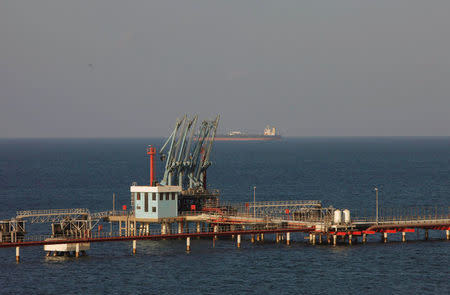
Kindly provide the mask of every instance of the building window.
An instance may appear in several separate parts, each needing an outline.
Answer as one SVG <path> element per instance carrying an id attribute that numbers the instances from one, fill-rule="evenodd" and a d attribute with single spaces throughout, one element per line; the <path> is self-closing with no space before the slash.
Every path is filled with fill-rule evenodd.
<path id="1" fill-rule="evenodd" d="M 166 193 L 166 200 L 169 200 L 169 194 L 171 193 Z"/>
<path id="2" fill-rule="evenodd" d="M 174 193 L 172 193 L 172 200 L 175 200 L 176 194 Z"/>
<path id="3" fill-rule="evenodd" d="M 145 193 L 144 204 L 144 211 L 147 212 L 148 212 L 148 193 Z"/>
<path id="4" fill-rule="evenodd" d="M 156 193 L 152 193 L 152 200 L 155 201 L 156 201 Z"/>
<path id="5" fill-rule="evenodd" d="M 156 207 L 152 207 L 152 212 L 156 212 Z"/>
<path id="6" fill-rule="evenodd" d="M 140 200 L 140 193 L 136 193 L 136 200 Z"/>
<path id="7" fill-rule="evenodd" d="M 163 193 L 159 193 L 160 199 L 161 200 L 163 200 Z"/>

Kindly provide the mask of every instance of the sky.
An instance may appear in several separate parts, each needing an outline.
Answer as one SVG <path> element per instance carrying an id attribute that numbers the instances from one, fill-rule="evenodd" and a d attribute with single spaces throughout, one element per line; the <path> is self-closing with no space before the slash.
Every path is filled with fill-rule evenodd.
<path id="1" fill-rule="evenodd" d="M 270 1 L 266 0 L 163 0 L 76 0 L 1 0 L 0 5 L 0 137 L 163 137 L 169 135 L 178 116 L 198 114 L 202 119 L 211 119 L 221 114 L 219 131 L 238 130 L 261 133 L 267 124 L 275 126 L 286 136 L 450 136 L 450 1 L 396 0 L 325 0 L 321 1 L 293 0 Z"/>

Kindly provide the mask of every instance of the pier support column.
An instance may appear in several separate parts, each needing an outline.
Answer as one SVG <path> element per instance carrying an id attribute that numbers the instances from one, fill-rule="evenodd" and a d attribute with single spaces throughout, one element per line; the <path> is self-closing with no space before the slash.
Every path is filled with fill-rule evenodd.
<path id="1" fill-rule="evenodd" d="M 406 232 L 402 232 L 402 242 L 406 242 Z"/>
<path id="2" fill-rule="evenodd" d="M 259 242 L 260 240 L 260 234 L 256 234 L 256 241 Z"/>
<path id="3" fill-rule="evenodd" d="M 426 228 L 425 233 L 425 240 L 428 240 L 429 238 L 428 228 L 427 230 Z"/>
<path id="4" fill-rule="evenodd" d="M 322 244 L 322 234 L 319 234 L 319 244 Z"/>
<path id="5" fill-rule="evenodd" d="M 446 230 L 446 239 L 449 240 L 450 240 L 450 230 Z"/>
<path id="6" fill-rule="evenodd" d="M 219 230 L 219 229 L 218 225 L 214 225 L 214 231 L 216 234 Z M 217 239 L 217 235 L 216 236 L 215 234 L 214 239 Z"/>
<path id="7" fill-rule="evenodd" d="M 280 234 L 276 233 L 276 243 L 279 243 L 280 240 L 279 235 Z"/>
<path id="8" fill-rule="evenodd" d="M 286 244 L 289 245 L 290 245 L 290 232 L 287 232 L 286 235 Z"/>
<path id="9" fill-rule="evenodd" d="M 352 234 L 350 234 L 348 235 L 349 245 L 352 245 L 353 240 L 352 242 L 353 237 Z"/>
<path id="10" fill-rule="evenodd" d="M 334 234 L 333 237 L 333 245 L 335 246 L 337 243 L 337 235 Z"/>
<path id="11" fill-rule="evenodd" d="M 388 233 L 386 232 L 383 233 L 383 238 L 382 238 L 384 243 L 387 243 L 388 239 Z"/>
<path id="12" fill-rule="evenodd" d="M 365 243 L 367 242 L 367 234 L 364 233 L 363 236 L 362 242 Z"/>
<path id="13" fill-rule="evenodd" d="M 16 247 L 16 261 L 17 263 L 20 262 L 20 247 Z"/>
<path id="14" fill-rule="evenodd" d="M 316 235 L 314 234 L 311 235 L 312 239 L 312 245 L 315 245 L 316 243 Z"/>
<path id="15" fill-rule="evenodd" d="M 76 243 L 75 248 L 75 257 L 78 258 L 79 256 L 80 248 L 80 244 L 78 243 Z"/>
<path id="16" fill-rule="evenodd" d="M 183 233 L 183 224 L 184 223 L 180 222 L 178 224 L 178 232 L 179 234 Z"/>
<path id="17" fill-rule="evenodd" d="M 135 254 L 136 254 L 137 242 L 136 240 L 133 240 L 132 247 L 132 253 Z"/>
<path id="18" fill-rule="evenodd" d="M 197 222 L 196 225 L 196 229 L 197 233 L 200 233 L 201 231 L 201 226 L 200 222 Z"/>
<path id="19" fill-rule="evenodd" d="M 253 234 L 251 236 L 251 243 L 254 243 L 255 242 L 255 238 Z"/>
<path id="20" fill-rule="evenodd" d="M 186 240 L 186 251 L 188 251 L 189 253 L 190 249 L 190 237 L 187 237 Z"/>
<path id="21" fill-rule="evenodd" d="M 240 248 L 241 246 L 241 236 L 239 233 L 237 236 L 237 247 Z"/>
<path id="22" fill-rule="evenodd" d="M 265 234 L 261 233 L 261 242 L 265 241 L 264 240 L 264 235 Z"/>

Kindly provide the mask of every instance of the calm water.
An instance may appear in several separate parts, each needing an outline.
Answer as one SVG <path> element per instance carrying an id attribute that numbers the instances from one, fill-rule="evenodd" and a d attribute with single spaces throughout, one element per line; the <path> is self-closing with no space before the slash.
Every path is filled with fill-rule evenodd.
<path id="1" fill-rule="evenodd" d="M 132 257 L 130 242 L 99 244 L 93 244 L 88 256 L 76 260 L 72 258 L 45 258 L 41 248 L 33 247 L 21 249 L 22 261 L 19 265 L 14 262 L 14 249 L 0 249 L 0 294 L 110 293 L 115 294 L 141 293 L 152 294 L 296 293 L 391 294 L 450 294 L 450 243 L 443 240 L 446 235 L 442 232 L 431 232 L 432 241 L 423 242 L 423 232 L 408 234 L 409 243 L 402 244 L 394 236 L 386 246 L 373 239 L 367 245 L 341 246 L 309 246 L 300 234 L 293 235 L 294 243 L 290 246 L 275 243 L 270 235 L 264 244 L 252 244 L 245 240 L 241 249 L 237 249 L 231 240 L 219 240 L 213 249 L 211 240 L 195 240 L 191 242 L 192 251 L 187 255 L 184 241 L 138 241 L 138 254 Z M 258 200 L 316 199 L 339 208 L 374 212 L 374 185 L 379 186 L 381 207 L 450 206 L 450 138 L 304 138 L 300 139 L 286 139 L 280 142 L 216 142 L 212 156 L 213 166 L 208 170 L 209 187 L 220 189 L 222 201 L 244 202 L 252 199 L 255 185 Z M 16 210 L 24 209 L 85 207 L 93 211 L 110 209 L 112 205 L 112 194 L 116 193 L 116 206 L 129 205 L 129 185 L 134 181 L 146 185 L 148 177 L 148 158 L 144 150 L 149 143 L 160 147 L 163 139 L 82 139 L 48 140 L 2 139 L 0 143 L 0 219 L 6 219 L 15 215 Z M 158 163 L 160 177 L 162 164 Z"/>

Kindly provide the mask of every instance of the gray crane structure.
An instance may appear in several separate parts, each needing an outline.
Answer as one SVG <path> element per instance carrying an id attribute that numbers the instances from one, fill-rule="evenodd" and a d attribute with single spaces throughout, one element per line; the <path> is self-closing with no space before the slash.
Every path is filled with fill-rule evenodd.
<path id="1" fill-rule="evenodd" d="M 206 202 L 211 201 L 218 202 L 218 192 L 207 190 L 206 172 L 211 163 L 210 158 L 213 144 L 220 117 L 218 114 L 214 120 L 206 120 L 202 121 L 196 130 L 198 115 L 194 115 L 191 119 L 186 114 L 182 118 L 178 118 L 171 134 L 163 145 L 159 152 L 160 158 L 165 164 L 163 177 L 159 184 L 164 185 L 177 185 L 182 187 L 183 193 L 183 200 L 180 200 L 180 210 L 184 210 L 189 209 L 191 205 L 196 205 L 197 210 Z"/>

